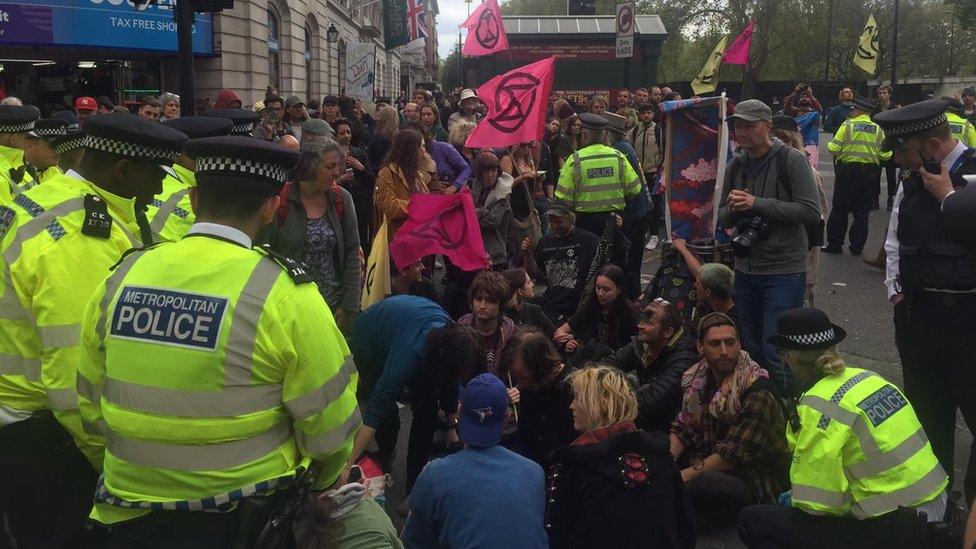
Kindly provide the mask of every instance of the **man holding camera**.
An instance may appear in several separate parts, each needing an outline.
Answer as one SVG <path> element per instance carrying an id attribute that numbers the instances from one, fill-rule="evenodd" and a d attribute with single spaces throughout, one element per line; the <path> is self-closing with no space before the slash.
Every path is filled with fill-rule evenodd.
<path id="1" fill-rule="evenodd" d="M 775 348 L 766 342 L 775 329 L 777 317 L 782 312 L 802 305 L 806 284 L 806 264 L 809 248 L 806 225 L 815 225 L 822 221 L 817 190 L 811 168 L 803 153 L 770 137 L 772 113 L 770 107 L 758 100 L 747 100 L 738 104 L 730 118 L 739 147 L 725 174 L 719 220 L 722 227 L 734 227 L 735 278 L 733 291 L 741 323 L 739 327 L 745 348 L 755 360 L 765 367 L 781 392 L 789 389 L 792 376 L 783 367 Z"/>

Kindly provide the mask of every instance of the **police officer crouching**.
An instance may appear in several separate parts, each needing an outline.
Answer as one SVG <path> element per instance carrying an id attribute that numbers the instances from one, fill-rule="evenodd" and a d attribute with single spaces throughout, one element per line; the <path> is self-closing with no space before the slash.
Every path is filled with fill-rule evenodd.
<path id="1" fill-rule="evenodd" d="M 877 114 L 875 119 L 886 131 L 885 147 L 893 149 L 894 160 L 910 171 L 896 195 L 885 247 L 888 256 L 885 282 L 889 299 L 894 307 L 895 339 L 903 369 L 905 394 L 915 405 L 921 422 L 943 467 L 951 477 L 954 472 L 954 447 L 956 427 L 956 410 L 960 409 L 971 433 L 976 427 L 976 368 L 972 367 L 971 325 L 973 312 L 976 308 L 976 247 L 959 244 L 948 233 L 942 202 L 955 190 L 967 186 L 967 177 L 976 174 L 976 151 L 951 137 L 945 114 L 947 102 L 933 99 Z M 964 484 L 967 502 L 971 503 L 976 495 L 976 458 L 970 457 Z M 976 448 L 970 447 L 971 456 L 976 456 Z"/>
<path id="2" fill-rule="evenodd" d="M 195 162 L 184 154 L 180 154 L 173 164 L 174 174 L 163 179 L 163 190 L 155 198 L 147 209 L 147 218 L 155 241 L 176 241 L 182 238 L 193 224 L 195 219 L 190 202 L 189 189 L 196 185 L 195 176 Z M 234 124 L 230 119 L 218 117 L 191 116 L 170 119 L 161 123 L 186 134 L 192 139 L 225 136 L 229 135 Z"/>
<path id="3" fill-rule="evenodd" d="M 835 161 L 835 181 L 831 211 L 826 225 L 827 246 L 821 249 L 824 253 L 841 254 L 848 227 L 847 223 L 848 215 L 852 215 L 849 238 L 849 248 L 851 255 L 857 256 L 861 254 L 868 235 L 868 216 L 877 201 L 877 192 L 883 163 L 891 158 L 891 152 L 882 150 L 881 145 L 885 137 L 883 130 L 871 120 L 870 114 L 875 107 L 874 103 L 862 97 L 856 97 L 849 117 L 838 130 L 827 146 Z"/>
<path id="4" fill-rule="evenodd" d="M 189 190 L 197 220 L 183 240 L 133 252 L 124 258 L 92 297 L 82 327 L 83 352 L 78 375 L 79 405 L 87 427 L 98 434 L 104 456 L 104 473 L 98 482 L 92 519 L 109 526 L 113 547 L 231 547 L 239 535 L 249 544 L 265 522 L 268 501 L 281 494 L 300 466 L 315 462 L 314 490 L 332 485 L 343 471 L 361 420 L 355 396 L 358 376 L 349 350 L 325 302 L 301 264 L 251 245 L 260 228 L 273 220 L 286 171 L 297 164 L 300 153 L 247 137 L 215 137 L 188 141 L 184 152 L 195 161 L 197 186 Z"/>
<path id="5" fill-rule="evenodd" d="M 576 228 L 581 228 L 599 236 L 603 234 L 607 221 L 612 213 L 623 214 L 627 199 L 637 197 L 642 189 L 640 178 L 624 154 L 605 144 L 607 121 L 603 116 L 585 112 L 579 116 L 583 130 L 582 138 L 583 147 L 569 156 L 561 169 L 555 191 L 555 197 L 570 202 L 576 215 Z"/>
<path id="6" fill-rule="evenodd" d="M 895 386 L 872 371 L 847 366 L 835 347 L 847 336 L 842 327 L 832 324 L 824 312 L 809 307 L 788 310 L 778 317 L 776 332 L 768 341 L 785 352 L 784 359 L 803 388 L 786 434 L 793 456 L 790 471 L 792 490 L 780 496 L 780 505 L 757 505 L 744 508 L 739 515 L 739 533 L 748 548 L 859 547 L 914 548 L 937 547 L 926 523 L 940 523 L 946 515 L 948 477 L 934 454 L 912 405 Z"/>
<path id="7" fill-rule="evenodd" d="M 7 535 L 20 547 L 62 547 L 78 534 L 91 508 L 91 494 L 102 462 L 99 451 L 81 423 L 76 388 L 80 325 L 88 299 L 125 251 L 140 244 L 136 205 L 140 197 L 151 197 L 161 183 L 165 167 L 175 158 L 187 136 L 175 130 L 126 114 L 104 114 L 87 122 L 86 156 L 79 169 L 52 178 L 16 196 L 11 204 L 0 206 L 0 238 L 3 261 L 3 291 L 0 303 L 0 513 Z"/>

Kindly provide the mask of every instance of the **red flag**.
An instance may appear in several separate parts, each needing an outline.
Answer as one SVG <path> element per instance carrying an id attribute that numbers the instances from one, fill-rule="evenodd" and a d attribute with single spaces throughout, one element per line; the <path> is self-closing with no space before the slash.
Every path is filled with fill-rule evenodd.
<path id="1" fill-rule="evenodd" d="M 467 139 L 466 144 L 470 148 L 493 147 L 500 147 L 538 140 L 543 136 L 548 99 L 552 85 L 556 59 L 555 56 L 515 69 L 490 80 L 477 89 L 477 95 L 488 107 L 488 113 L 485 119 L 480 122 Z"/>
<path id="2" fill-rule="evenodd" d="M 506 33 L 503 25 L 499 8 L 496 0 L 485 0 L 460 27 L 469 29 L 462 49 L 462 55 L 471 57 L 488 55 L 507 50 L 509 47 Z"/>
<path id="3" fill-rule="evenodd" d="M 440 254 L 448 256 L 456 266 L 466 271 L 482 269 L 488 266 L 488 255 L 485 250 L 476 211 L 469 189 L 465 187 L 459 192 L 451 195 L 419 194 L 412 196 L 408 207 L 408 220 L 397 230 L 389 248 L 390 254 L 399 270 L 429 255 Z"/>
<path id="4" fill-rule="evenodd" d="M 750 21 L 743 31 L 739 34 L 728 48 L 726 48 L 723 58 L 723 62 L 727 64 L 734 64 L 743 65 L 748 64 L 749 53 L 754 26 L 754 22 Z"/>

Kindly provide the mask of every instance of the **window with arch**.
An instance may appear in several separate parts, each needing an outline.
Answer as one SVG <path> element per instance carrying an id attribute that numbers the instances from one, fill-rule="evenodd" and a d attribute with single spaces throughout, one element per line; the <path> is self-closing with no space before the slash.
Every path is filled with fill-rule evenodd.
<path id="1" fill-rule="evenodd" d="M 344 40 L 340 40 L 338 44 L 337 53 L 338 58 L 337 61 L 337 91 L 340 95 L 345 93 L 344 87 L 345 85 L 346 67 L 346 44 Z"/>
<path id="2" fill-rule="evenodd" d="M 305 100 L 307 101 L 312 99 L 312 66 L 313 50 L 312 37 L 313 35 L 307 22 L 304 31 L 305 45 L 304 58 L 306 73 L 306 93 Z"/>
<path id="3" fill-rule="evenodd" d="M 267 24 L 268 36 L 267 40 L 268 50 L 268 58 L 269 64 L 268 68 L 269 84 L 279 89 L 281 88 L 280 77 L 280 53 L 281 49 L 280 42 L 280 29 L 279 18 L 270 7 L 267 11 Z"/>

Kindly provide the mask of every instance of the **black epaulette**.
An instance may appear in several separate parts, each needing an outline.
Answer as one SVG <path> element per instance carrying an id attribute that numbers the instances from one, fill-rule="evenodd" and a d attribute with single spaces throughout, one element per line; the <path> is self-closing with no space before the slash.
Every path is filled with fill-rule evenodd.
<path id="1" fill-rule="evenodd" d="M 117 262 L 109 268 L 112 272 L 128 259 L 131 255 L 142 253 L 169 242 L 158 242 L 147 246 L 131 248 L 125 251 Z"/>
<path id="2" fill-rule="evenodd" d="M 296 260 L 278 253 L 271 249 L 269 245 L 265 244 L 253 248 L 275 262 L 284 269 L 296 285 L 314 282 L 307 266 L 304 262 Z"/>
<path id="3" fill-rule="evenodd" d="M 85 215 L 81 230 L 82 234 L 89 236 L 106 239 L 110 238 L 112 225 L 113 221 L 108 212 L 108 205 L 106 201 L 94 194 L 87 194 L 84 199 Z"/>

